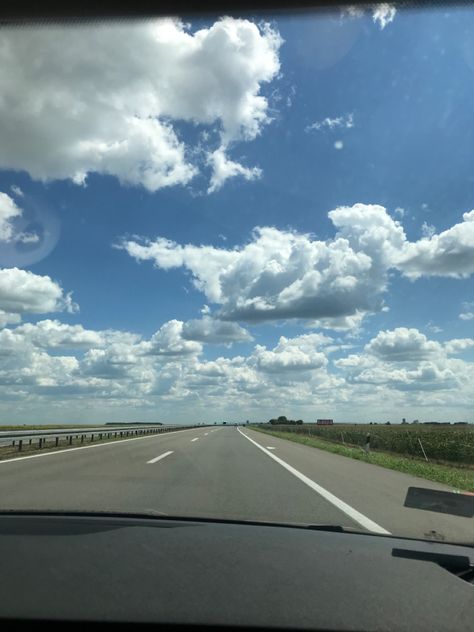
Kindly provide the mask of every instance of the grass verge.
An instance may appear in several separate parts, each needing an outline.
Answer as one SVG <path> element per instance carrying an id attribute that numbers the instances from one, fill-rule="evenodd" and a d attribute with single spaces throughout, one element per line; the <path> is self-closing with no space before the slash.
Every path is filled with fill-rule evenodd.
<path id="1" fill-rule="evenodd" d="M 296 434 L 291 432 L 271 431 L 255 427 L 253 429 L 262 433 L 299 443 L 347 457 L 363 461 L 437 482 L 443 483 L 460 490 L 474 491 L 474 471 L 469 469 L 431 463 L 412 458 L 408 458 L 383 452 L 372 452 L 368 455 L 359 447 L 349 447 L 330 442 L 319 438 Z"/>

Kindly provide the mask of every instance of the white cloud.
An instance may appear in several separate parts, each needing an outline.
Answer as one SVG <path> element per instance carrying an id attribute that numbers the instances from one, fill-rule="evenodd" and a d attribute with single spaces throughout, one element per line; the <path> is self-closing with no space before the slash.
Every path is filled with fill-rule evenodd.
<path id="1" fill-rule="evenodd" d="M 374 23 L 378 23 L 382 31 L 389 23 L 390 23 L 394 20 L 396 13 L 396 7 L 388 3 L 381 3 L 373 6 L 373 11 L 372 16 Z"/>
<path id="2" fill-rule="evenodd" d="M 319 334 L 307 334 L 291 339 L 282 336 L 279 341 L 278 345 L 272 350 L 267 350 L 265 346 L 257 345 L 252 356 L 256 363 L 257 368 L 265 373 L 284 373 L 290 371 L 305 371 L 325 368 L 327 364 L 326 355 L 319 350 L 323 344 L 327 344 L 332 340 Z"/>
<path id="3" fill-rule="evenodd" d="M 191 320 L 184 323 L 182 331 L 182 337 L 187 340 L 191 340 L 211 344 L 228 344 L 238 342 L 247 342 L 253 340 L 249 332 L 236 323 L 230 322 L 225 322 L 206 316 L 205 316 L 198 320 Z"/>
<path id="4" fill-rule="evenodd" d="M 447 354 L 452 355 L 457 355 L 468 349 L 474 347 L 474 339 L 470 338 L 466 338 L 462 339 L 453 339 L 447 342 L 446 342 L 444 346 Z"/>
<path id="5" fill-rule="evenodd" d="M 22 216 L 22 211 L 8 194 L 0 192 L 0 242 L 11 242 L 14 244 L 20 242 L 24 244 L 29 244 L 39 242 L 39 237 L 37 234 L 20 231 L 15 230 L 15 220 Z"/>
<path id="6" fill-rule="evenodd" d="M 50 312 L 74 311 L 78 308 L 72 301 L 70 294 L 65 295 L 60 285 L 47 276 L 40 276 L 28 271 L 15 268 L 0 269 L 0 312 L 3 316 L 0 320 L 17 323 L 22 314 L 42 314 Z"/>
<path id="7" fill-rule="evenodd" d="M 395 213 L 401 218 L 403 218 L 405 214 L 405 210 L 401 207 L 396 207 L 394 210 Z"/>
<path id="8" fill-rule="evenodd" d="M 143 186 L 152 191 L 165 187 L 188 183 L 198 171 L 198 165 L 191 163 L 191 150 L 182 142 L 176 122 L 183 121 L 205 126 L 219 134 L 221 147 L 225 148 L 232 142 L 254 139 L 269 120 L 267 99 L 261 94 L 262 85 L 273 80 L 279 72 L 278 50 L 281 44 L 280 36 L 267 25 L 259 26 L 249 21 L 226 17 L 192 34 L 179 19 L 167 19 L 121 24 L 76 25 L 74 29 L 57 25 L 19 29 L 11 27 L 2 28 L 2 45 L 0 49 L 1 93 L 0 168 L 24 170 L 38 180 L 70 179 L 79 184 L 84 183 L 91 172 L 113 175 L 124 183 Z M 229 161 L 226 170 L 246 176 L 255 173 Z"/>
<path id="9" fill-rule="evenodd" d="M 333 118 L 327 117 L 321 120 L 322 121 L 317 121 L 306 127 L 304 131 L 309 132 L 314 130 L 318 131 L 325 128 L 332 130 L 338 128 L 342 128 L 349 129 L 354 127 L 354 116 L 352 112 L 348 114 L 343 116 Z"/>
<path id="10" fill-rule="evenodd" d="M 192 415 L 206 414 L 212 418 L 227 417 L 229 409 L 237 416 L 269 418 L 281 413 L 313 421 L 317 410 L 330 410 L 332 415 L 359 415 L 380 406 L 398 411 L 407 406 L 413 410 L 432 406 L 434 410 L 447 405 L 473 409 L 474 363 L 455 357 L 473 346 L 473 339 L 455 339 L 440 343 L 432 341 L 415 329 L 399 329 L 380 332 L 359 351 L 340 358 L 349 346 L 320 333 L 304 334 L 293 338 L 281 337 L 274 347 L 258 345 L 248 355 L 204 360 L 199 355 L 200 346 L 187 347 L 182 344 L 198 344 L 183 339 L 183 323 L 177 320 L 166 323 L 147 341 L 130 332 L 96 331 L 55 321 L 41 321 L 35 325 L 31 324 L 0 331 L 0 412 L 11 412 L 11 402 L 15 400 L 15 416 L 25 421 L 33 415 L 50 419 L 77 419 L 93 410 L 101 412 L 101 419 L 117 420 L 117 411 L 133 412 L 134 419 L 143 419 L 159 410 L 159 418 L 185 421 Z M 49 355 L 47 348 L 62 351 L 62 355 Z M 337 360 L 329 360 L 329 355 L 337 351 Z"/>
<path id="11" fill-rule="evenodd" d="M 15 324 L 21 322 L 21 315 L 17 313 L 6 312 L 2 310 L 0 310 L 0 330 L 8 324 Z"/>
<path id="12" fill-rule="evenodd" d="M 474 273 L 474 210 L 463 214 L 463 222 L 455 225 L 447 230 L 437 234 L 432 234 L 413 243 L 407 243 L 398 262 L 398 267 L 408 276 L 415 278 L 425 275 L 442 276 L 464 278 Z"/>
<path id="13" fill-rule="evenodd" d="M 259 226 L 253 232 L 251 241 L 243 247 L 230 249 L 208 246 L 180 245 L 167 239 L 123 241 L 119 246 L 137 260 L 151 260 L 160 269 L 184 267 L 192 273 L 194 286 L 204 293 L 208 301 L 221 306 L 216 316 L 224 320 L 260 321 L 295 318 L 312 321 L 312 325 L 339 328 L 358 327 L 364 315 L 383 310 L 383 294 L 387 287 L 389 271 L 395 270 L 412 279 L 429 275 L 467 277 L 474 271 L 474 211 L 464 214 L 464 221 L 448 230 L 410 243 L 400 222 L 392 218 L 383 206 L 358 203 L 351 207 L 340 207 L 327 214 L 337 230 L 334 238 L 325 241 L 313 239 L 310 235 Z"/>
<path id="14" fill-rule="evenodd" d="M 334 148 L 338 150 L 342 150 L 344 148 L 344 144 L 343 141 L 339 140 L 334 142 Z"/>
<path id="15" fill-rule="evenodd" d="M 57 320 L 48 320 L 39 321 L 35 324 L 27 323 L 17 327 L 13 330 L 14 334 L 19 335 L 30 342 L 35 346 L 47 348 L 57 348 L 61 347 L 74 348 L 102 346 L 106 343 L 104 333 L 91 330 L 84 329 L 82 325 L 71 325 L 63 323 Z"/>
<path id="16" fill-rule="evenodd" d="M 353 316 L 359 312 L 376 311 L 381 307 L 380 295 L 386 284 L 386 259 L 391 239 L 397 237 L 399 229 L 382 207 L 357 205 L 351 209 L 344 207 L 331 212 L 330 217 L 339 230 L 335 239 L 326 242 L 313 240 L 308 236 L 267 227 L 255 229 L 252 241 L 241 249 L 224 250 L 212 247 L 181 246 L 164 239 L 146 243 L 126 242 L 122 246 L 135 259 L 152 259 L 157 266 L 165 269 L 184 266 L 193 273 L 195 286 L 204 293 L 209 301 L 221 305 L 220 315 L 223 319 L 254 321 L 291 318 L 312 319 L 338 319 Z M 357 239 L 358 232 L 362 233 L 364 240 L 363 249 Z M 355 242 L 353 247 L 348 238 L 348 233 Z"/>
<path id="17" fill-rule="evenodd" d="M 474 375 L 472 363 L 447 356 L 457 355 L 474 344 L 470 339 L 448 341 L 443 345 L 438 342 L 430 340 L 415 328 L 409 329 L 401 327 L 390 331 L 381 331 L 364 347 L 364 353 L 351 355 L 335 361 L 335 366 L 342 370 L 349 382 L 354 385 L 371 384 L 402 391 L 424 392 L 456 389 L 460 391 L 472 389 Z"/>
<path id="18" fill-rule="evenodd" d="M 441 348 L 440 344 L 434 341 L 429 341 L 426 336 L 414 328 L 409 328 L 400 327 L 390 331 L 382 331 L 364 348 L 368 353 L 390 362 L 396 362 L 419 361 L 430 357 L 440 352 Z"/>
<path id="19" fill-rule="evenodd" d="M 473 320 L 474 318 L 474 302 L 464 302 L 462 308 L 463 306 L 463 311 L 459 314 L 459 318 L 462 320 Z"/>
<path id="20" fill-rule="evenodd" d="M 241 176 L 248 181 L 258 179 L 262 176 L 262 170 L 258 167 L 247 168 L 240 164 L 229 159 L 225 153 L 226 148 L 222 146 L 208 155 L 208 164 L 212 166 L 213 172 L 208 189 L 208 193 L 214 192 L 220 189 L 227 180 L 237 176 Z"/>
<path id="21" fill-rule="evenodd" d="M 193 340 L 186 340 L 183 336 L 183 322 L 178 320 L 171 320 L 166 323 L 151 337 L 150 341 L 142 344 L 143 352 L 149 355 L 162 356 L 180 356 L 197 355 L 202 352 L 202 344 Z"/>
<path id="22" fill-rule="evenodd" d="M 22 211 L 16 204 L 12 198 L 3 192 L 0 192 L 0 241 L 8 242 L 14 238 L 14 227 L 12 221 L 14 219 L 21 216 Z"/>

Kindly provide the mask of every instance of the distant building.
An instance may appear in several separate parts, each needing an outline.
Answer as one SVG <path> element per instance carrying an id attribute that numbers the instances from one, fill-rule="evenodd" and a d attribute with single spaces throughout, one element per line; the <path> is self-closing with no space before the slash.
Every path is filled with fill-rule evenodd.
<path id="1" fill-rule="evenodd" d="M 333 425 L 333 419 L 317 419 L 316 425 Z"/>

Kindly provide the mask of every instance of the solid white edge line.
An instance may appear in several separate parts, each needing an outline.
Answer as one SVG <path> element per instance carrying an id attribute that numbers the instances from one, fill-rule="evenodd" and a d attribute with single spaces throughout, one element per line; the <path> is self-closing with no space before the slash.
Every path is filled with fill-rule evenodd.
<path id="1" fill-rule="evenodd" d="M 140 437 L 136 437 L 128 439 L 118 439 L 115 441 L 106 442 L 94 445 L 83 446 L 72 448 L 68 448 L 51 452 L 47 452 L 40 454 L 31 455 L 9 459 L 0 460 L 0 465 L 7 463 L 56 455 L 62 454 L 69 452 L 87 449 L 98 448 L 110 445 L 117 445 L 132 441 L 156 438 L 159 436 L 167 436 L 173 434 L 187 432 L 191 430 L 196 430 L 193 428 L 186 429 L 188 430 L 174 431 L 166 433 L 162 433 L 149 436 Z"/>
<path id="2" fill-rule="evenodd" d="M 153 464 L 163 459 L 171 454 L 173 454 L 174 451 L 168 451 L 164 453 L 148 461 L 147 460 L 147 464 Z"/>
<path id="3" fill-rule="evenodd" d="M 386 535 L 392 535 L 390 532 L 355 509 L 315 482 L 269 451 L 238 429 L 240 433 L 244 437 L 300 480 L 352 519 L 366 529 L 375 533 Z"/>

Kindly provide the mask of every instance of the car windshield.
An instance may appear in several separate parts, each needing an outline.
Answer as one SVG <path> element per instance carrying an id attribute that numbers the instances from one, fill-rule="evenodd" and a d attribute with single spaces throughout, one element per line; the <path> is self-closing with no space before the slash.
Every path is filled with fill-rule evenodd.
<path id="1" fill-rule="evenodd" d="M 405 8 L 384 3 L 312 11 L 26 24 L 3 23 L 0 34 L 0 511 L 107 512 L 329 526 L 389 535 L 473 544 L 474 440 L 474 126 L 474 7 Z"/>

